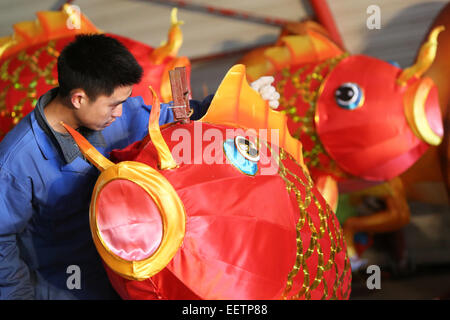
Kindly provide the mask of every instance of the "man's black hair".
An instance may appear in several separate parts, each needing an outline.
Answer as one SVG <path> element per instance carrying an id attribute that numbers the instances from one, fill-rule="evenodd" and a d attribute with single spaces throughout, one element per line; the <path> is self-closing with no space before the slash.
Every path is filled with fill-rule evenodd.
<path id="1" fill-rule="evenodd" d="M 68 97 L 71 90 L 79 88 L 83 89 L 91 100 L 95 101 L 99 95 L 103 95 L 110 96 L 117 87 L 131 85 L 139 83 L 142 77 L 143 70 L 134 57 L 122 43 L 115 39 L 101 34 L 91 34 L 89 35 L 78 35 L 75 40 L 66 46 L 62 51 L 57 62 L 59 88 L 59 95 L 64 98 Z"/>

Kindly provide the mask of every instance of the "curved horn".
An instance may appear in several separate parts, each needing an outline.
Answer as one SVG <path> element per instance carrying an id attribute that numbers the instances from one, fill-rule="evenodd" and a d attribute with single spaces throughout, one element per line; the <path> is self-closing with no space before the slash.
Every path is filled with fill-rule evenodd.
<path id="1" fill-rule="evenodd" d="M 71 127 L 65 123 L 61 122 L 64 127 L 71 135 L 79 147 L 83 155 L 102 172 L 109 167 L 115 164 L 105 157 L 93 146 L 79 133 Z"/>
<path id="2" fill-rule="evenodd" d="M 1 41 L 2 42 L 0 38 L 0 58 L 1 58 L 3 54 L 7 49 L 11 47 L 17 43 L 17 40 L 16 40 L 11 37 L 7 39 L 6 39 L 4 43 L 2 45 Z"/>
<path id="3" fill-rule="evenodd" d="M 180 25 L 184 24 L 184 22 L 177 19 L 177 8 L 173 8 L 171 12 L 171 26 L 168 35 L 168 39 L 162 43 L 160 47 L 156 48 L 150 55 L 150 60 L 153 63 L 158 65 L 162 63 L 166 57 L 176 57 L 177 54 L 183 42 L 183 37 Z"/>
<path id="4" fill-rule="evenodd" d="M 427 71 L 433 62 L 435 58 L 437 50 L 437 44 L 438 46 L 437 38 L 440 32 L 446 29 L 444 26 L 436 26 L 430 33 L 426 42 L 420 48 L 418 56 L 414 65 L 403 70 L 403 71 L 397 79 L 397 83 L 402 86 L 406 84 L 408 80 L 415 76 L 419 77 Z"/>
<path id="5" fill-rule="evenodd" d="M 149 88 L 153 95 L 153 101 L 149 121 L 148 130 L 150 138 L 156 149 L 158 154 L 158 167 L 162 170 L 168 169 L 172 169 L 177 167 L 176 163 L 172 156 L 171 152 L 166 143 L 161 133 L 159 124 L 160 106 L 160 102 L 158 97 L 154 89 L 150 85 Z"/>

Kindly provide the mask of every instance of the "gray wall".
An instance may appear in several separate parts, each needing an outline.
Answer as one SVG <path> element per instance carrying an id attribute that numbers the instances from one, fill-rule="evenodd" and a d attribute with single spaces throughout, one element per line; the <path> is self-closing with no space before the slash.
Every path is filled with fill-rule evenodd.
<path id="1" fill-rule="evenodd" d="M 441 0 L 384 0 L 380 1 L 368 0 L 329 0 L 328 3 L 346 47 L 351 53 L 363 53 L 387 60 L 395 60 L 403 67 L 410 65 L 430 23 L 447 1 Z M 239 50 L 275 41 L 280 28 L 234 18 L 224 17 L 197 10 L 181 8 L 178 15 L 185 23 L 182 27 L 185 41 L 179 54 L 194 59 L 210 55 Z M 157 47 L 165 38 L 170 24 L 170 6 L 145 0 L 75 0 L 73 4 L 78 5 L 84 14 L 103 30 L 132 38 Z M 312 16 L 313 13 L 306 0 L 225 0 L 219 1 L 191 0 L 195 3 L 246 11 L 256 15 L 274 17 L 297 21 Z M 19 21 L 35 19 L 34 12 L 40 10 L 55 10 L 65 1 L 57 0 L 0 0 L 0 37 L 12 34 L 12 24 Z M 226 72 L 239 58 L 241 54 L 231 54 L 225 57 L 206 62 L 193 63 L 192 85 L 194 98 L 201 98 L 205 92 L 214 92 Z M 366 11 L 371 4 L 379 5 L 381 15 L 381 29 L 369 30 L 366 25 L 368 15 Z"/>

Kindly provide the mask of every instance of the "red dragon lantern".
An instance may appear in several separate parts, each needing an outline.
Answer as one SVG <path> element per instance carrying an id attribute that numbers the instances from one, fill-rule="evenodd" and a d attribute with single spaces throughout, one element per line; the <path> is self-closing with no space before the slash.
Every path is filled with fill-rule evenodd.
<path id="1" fill-rule="evenodd" d="M 335 214 L 315 187 L 303 162 L 301 142 L 289 135 L 285 115 L 270 109 L 267 103 L 246 82 L 244 65 L 236 65 L 227 74 L 216 93 L 206 114 L 202 119 L 186 123 L 176 122 L 159 127 L 159 101 L 155 92 L 149 124 L 149 136 L 123 149 L 112 152 L 115 163 L 105 158 L 71 127 L 65 127 L 74 137 L 86 157 L 102 171 L 93 192 L 90 211 L 90 224 L 95 245 L 104 262 L 114 288 L 125 299 L 347 299 L 350 293 L 351 271 L 341 228 Z"/>
<path id="2" fill-rule="evenodd" d="M 56 64 L 59 53 L 77 34 L 88 33 L 104 33 L 91 23 L 83 14 L 75 12 L 70 5 L 65 5 L 62 11 L 49 11 L 37 12 L 37 20 L 18 23 L 14 25 L 14 34 L 0 39 L 0 141 L 9 130 L 34 108 L 39 97 L 50 89 L 58 85 Z M 145 102 L 150 103 L 152 98 L 147 89 L 150 84 L 161 95 L 163 102 L 171 101 L 170 83 L 167 71 L 179 66 L 185 66 L 190 74 L 190 61 L 185 57 L 176 57 L 177 53 L 182 43 L 182 34 L 179 26 L 182 22 L 177 20 L 176 9 L 173 9 L 171 18 L 172 22 L 167 41 L 162 47 L 154 48 L 140 42 L 114 34 L 105 34 L 118 40 L 130 50 L 144 70 L 142 81 L 133 87 L 133 96 L 143 96 Z"/>
<path id="3" fill-rule="evenodd" d="M 446 29 L 439 36 L 439 45 L 436 52 L 436 56 L 429 69 L 427 69 L 424 75 L 431 78 L 438 88 L 439 100 L 444 126 L 444 137 L 442 142 L 439 146 L 429 149 L 425 155 L 401 177 L 404 182 L 408 197 L 416 201 L 421 201 L 426 203 L 449 204 L 450 194 L 450 114 L 450 8 L 450 4 L 446 4 L 433 22 L 428 32 L 427 37 L 431 34 L 436 27 L 442 26 Z"/>
<path id="4" fill-rule="evenodd" d="M 414 65 L 404 70 L 394 64 L 364 55 L 351 55 L 340 48 L 328 38 L 324 29 L 312 22 L 306 24 L 292 25 L 285 29 L 276 44 L 250 53 L 239 61 L 247 66 L 247 78 L 252 81 L 264 75 L 274 76 L 276 87 L 281 96 L 279 109 L 288 116 L 288 127 L 291 134 L 302 142 L 304 159 L 314 181 L 332 207 L 336 208 L 338 200 L 338 191 L 347 192 L 371 188 L 369 193 L 383 195 L 387 204 L 387 209 L 368 216 L 348 218 L 344 225 L 344 229 L 350 256 L 358 260 L 353 241 L 354 234 L 359 231 L 370 232 L 384 232 L 397 230 L 408 223 L 410 214 L 402 182 L 398 177 L 414 164 L 429 148 L 440 144 L 443 136 L 443 128 L 437 88 L 432 79 L 423 75 L 433 62 L 437 48 L 437 37 L 444 27 L 436 27 L 430 34 L 428 40 L 423 46 Z"/>

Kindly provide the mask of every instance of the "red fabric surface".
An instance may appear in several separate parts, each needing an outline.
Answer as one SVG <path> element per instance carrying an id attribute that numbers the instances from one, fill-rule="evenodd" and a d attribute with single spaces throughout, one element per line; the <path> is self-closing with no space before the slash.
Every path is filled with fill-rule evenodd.
<path id="1" fill-rule="evenodd" d="M 185 207 L 187 216 L 185 238 L 178 252 L 163 271 L 144 281 L 125 280 L 109 269 L 108 274 L 113 285 L 124 299 L 279 299 L 286 287 L 288 275 L 292 270 L 296 261 L 296 228 L 301 212 L 295 194 L 286 190 L 286 183 L 276 172 L 270 175 L 261 175 L 262 164 L 255 176 L 245 175 L 230 164 L 193 164 L 180 163 L 177 169 L 160 171 L 174 187 Z M 315 248 L 310 258 L 306 259 L 310 285 L 318 273 L 319 251 L 326 263 L 331 256 L 330 244 L 337 239 L 340 226 L 335 215 L 330 211 L 325 220 L 333 239 L 326 231 L 319 239 L 320 248 Z M 338 287 L 337 298 L 345 298 L 344 293 L 350 284 L 351 274 L 349 270 L 343 275 L 346 253 L 342 238 L 338 244 L 342 249 L 335 257 L 336 266 L 324 271 L 324 278 L 327 284 L 328 294 L 332 295 L 335 280 L 341 276 L 344 280 Z M 128 160 L 139 161 L 157 168 L 155 150 L 151 142 L 147 145 L 137 143 L 121 151 L 112 152 L 115 158 L 125 159 L 127 154 L 131 156 Z M 289 158 L 282 161 L 285 167 L 301 180 L 291 179 L 302 196 L 301 200 L 307 202 L 305 188 L 300 182 L 307 183 L 300 166 Z M 187 125 L 176 125 L 163 129 L 162 133 L 171 151 L 180 141 L 170 139 L 175 130 L 183 129 L 193 135 L 194 127 L 192 123 Z M 303 214 L 309 216 L 316 231 L 320 229 L 319 211 L 315 201 L 311 201 Z M 311 243 L 312 230 L 306 222 L 300 231 L 300 238 L 303 244 L 302 250 L 305 255 Z M 293 279 L 293 287 L 287 298 L 299 292 L 304 282 L 304 273 L 301 266 L 299 272 Z M 311 298 L 319 299 L 323 296 L 325 288 L 322 282 L 311 293 Z M 326 209 L 326 202 L 314 187 L 313 193 L 322 209 Z M 212 128 L 217 129 L 225 136 L 225 127 L 203 124 L 203 131 Z M 190 155 L 191 161 L 198 160 L 199 152 L 193 149 Z M 210 142 L 200 142 L 200 151 L 204 150 Z M 217 159 L 227 160 L 222 152 Z M 194 138 L 189 143 L 194 147 Z"/>
<path id="2" fill-rule="evenodd" d="M 317 103 L 316 116 L 318 114 L 317 129 L 320 139 L 330 156 L 346 171 L 354 175 L 370 180 L 388 180 L 402 173 L 414 163 L 428 149 L 427 144 L 415 136 L 408 125 L 404 112 L 403 95 L 408 86 L 398 86 L 395 80 L 402 70 L 390 64 L 367 56 L 355 55 L 342 60 L 329 74 Z M 361 87 L 364 93 L 364 105 L 354 110 L 346 110 L 336 105 L 334 94 L 339 85 L 346 82 L 355 82 Z M 374 70 L 369 72 L 364 70 Z"/>

